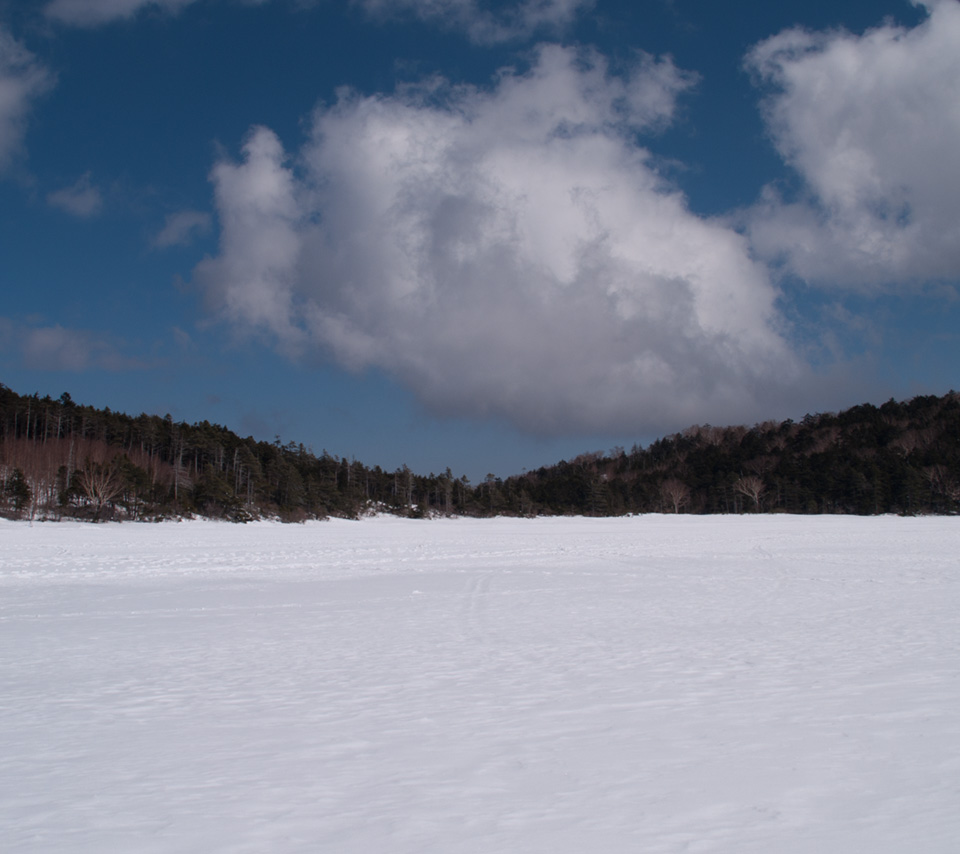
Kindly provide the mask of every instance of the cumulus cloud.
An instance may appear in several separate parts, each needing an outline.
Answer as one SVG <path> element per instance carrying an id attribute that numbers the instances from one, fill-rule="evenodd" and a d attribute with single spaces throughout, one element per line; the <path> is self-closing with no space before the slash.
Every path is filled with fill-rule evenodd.
<path id="1" fill-rule="evenodd" d="M 244 145 L 244 161 L 241 165 L 221 160 L 210 175 L 215 187 L 215 199 L 221 225 L 220 254 L 216 259 L 206 259 L 196 268 L 195 275 L 204 288 L 209 302 L 231 322 L 267 329 L 285 349 L 292 352 L 302 344 L 303 331 L 294 308 L 293 291 L 298 282 L 296 268 L 310 213 L 308 206 L 297 197 L 299 189 L 292 173 L 284 164 L 285 158 L 281 143 L 271 131 L 258 127 Z"/>
<path id="2" fill-rule="evenodd" d="M 742 234 L 690 213 L 682 196 L 659 176 L 637 137 L 670 122 L 678 96 L 694 82 L 668 61 L 641 57 L 630 74 L 612 75 L 600 56 L 547 45 L 527 72 L 503 71 L 492 90 L 447 87 L 440 81 L 370 98 L 344 93 L 335 105 L 317 110 L 308 144 L 291 160 L 271 129 L 256 127 L 245 142 L 241 162 L 220 161 L 211 172 L 221 231 L 220 254 L 197 265 L 194 276 L 213 309 L 237 325 L 267 333 L 291 353 L 317 346 L 351 369 L 373 367 L 391 372 L 438 412 L 499 416 L 532 431 L 638 430 L 701 420 L 740 420 L 768 413 L 779 388 L 789 388 L 801 372 L 780 330 L 775 293 L 763 268 L 752 260 Z"/>
<path id="3" fill-rule="evenodd" d="M 81 218 L 92 218 L 101 212 L 103 203 L 101 191 L 92 183 L 91 173 L 87 172 L 83 175 L 73 184 L 48 194 L 47 198 L 48 204 L 74 216 Z"/>
<path id="4" fill-rule="evenodd" d="M 208 213 L 194 210 L 185 210 L 167 216 L 163 227 L 153 238 L 153 245 L 157 248 L 165 248 L 180 245 L 188 245 L 197 237 L 207 233 L 211 227 L 211 218 Z"/>
<path id="5" fill-rule="evenodd" d="M 754 248 L 763 256 L 781 262 L 787 271 L 808 280 L 864 287 L 914 283 L 934 279 L 956 279 L 960 274 L 960 198 L 955 181 L 960 169 L 960 4 L 956 0 L 923 3 L 929 16 L 912 30 L 887 23 L 857 36 L 846 31 L 812 32 L 792 28 L 760 43 L 750 52 L 746 63 L 771 90 L 764 104 L 765 118 L 779 153 L 804 181 L 802 198 L 786 202 L 770 187 L 749 215 L 748 228 Z"/>
<path id="6" fill-rule="evenodd" d="M 21 43 L 0 27 L 0 172 L 5 171 L 22 148 L 27 116 L 33 100 L 50 88 L 53 82 L 52 76 Z"/>
<path id="7" fill-rule="evenodd" d="M 354 0 L 355 4 L 364 8 L 371 16 L 382 18 L 410 15 L 443 26 L 464 31 L 473 40 L 480 43 L 492 43 L 530 36 L 534 32 L 560 29 L 568 25 L 583 11 L 593 5 L 593 0 L 518 0 L 490 8 L 491 4 L 473 0 Z"/>

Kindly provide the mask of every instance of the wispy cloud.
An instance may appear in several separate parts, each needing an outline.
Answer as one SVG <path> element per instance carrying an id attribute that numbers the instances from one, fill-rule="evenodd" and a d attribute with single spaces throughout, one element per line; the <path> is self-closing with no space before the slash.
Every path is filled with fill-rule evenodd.
<path id="1" fill-rule="evenodd" d="M 22 149 L 27 117 L 33 101 L 53 86 L 53 75 L 20 43 L 0 26 L 0 174 L 8 169 L 13 159 Z"/>
<path id="2" fill-rule="evenodd" d="M 187 245 L 199 236 L 208 233 L 211 227 L 211 218 L 208 213 L 194 210 L 185 210 L 167 216 L 163 227 L 153 238 L 153 245 L 157 248 L 164 248 L 181 245 Z"/>
<path id="3" fill-rule="evenodd" d="M 47 201 L 50 205 L 79 218 L 93 218 L 101 212 L 103 205 L 102 193 L 98 187 L 93 184 L 90 172 L 87 172 L 72 184 L 59 190 L 47 194 Z"/>
<path id="4" fill-rule="evenodd" d="M 682 196 L 659 176 L 636 137 L 670 122 L 678 98 L 694 81 L 668 61 L 641 57 L 630 74 L 614 76 L 596 55 L 548 45 L 527 72 L 504 71 L 493 89 L 410 87 L 390 96 L 344 96 L 337 105 L 317 111 L 310 141 L 291 165 L 277 137 L 266 127 L 252 130 L 239 163 L 220 161 L 212 172 L 221 229 L 221 254 L 200 264 L 194 272 L 212 307 L 235 324 L 266 331 L 289 351 L 317 345 L 349 368 L 377 367 L 393 373 L 439 412 L 499 416 L 530 430 L 549 432 L 638 429 L 699 420 L 742 420 L 762 413 L 803 371 L 784 339 L 766 270 L 752 260 L 745 238 L 721 224 L 692 215 Z"/>
<path id="5" fill-rule="evenodd" d="M 45 8 L 46 15 L 50 18 L 64 24 L 83 27 L 95 27 L 114 21 L 133 18 L 140 10 L 153 9 L 169 13 L 175 13 L 196 0 L 52 0 Z"/>
<path id="6" fill-rule="evenodd" d="M 387 19 L 404 16 L 413 17 L 451 29 L 463 31 L 473 40 L 480 43 L 494 43 L 528 37 L 536 33 L 556 32 L 571 24 L 580 13 L 593 6 L 595 0 L 517 0 L 491 9 L 489 4 L 473 0 L 352 0 L 374 18 Z"/>
<path id="7" fill-rule="evenodd" d="M 956 191 L 960 167 L 960 4 L 953 0 L 923 3 L 930 15 L 913 30 L 886 24 L 858 36 L 844 31 L 812 32 L 793 28 L 764 41 L 751 50 L 746 63 L 769 89 L 763 111 L 780 156 L 803 178 L 804 193 L 800 199 L 784 200 L 774 186 L 767 189 L 764 199 L 746 217 L 752 244 L 760 254 L 808 281 L 870 288 L 909 285 L 931 279 L 960 278 L 960 192 Z"/>
<path id="8" fill-rule="evenodd" d="M 33 325 L 17 323 L 7 318 L 0 317 L 0 349 L 18 356 L 24 367 L 34 370 L 79 372 L 95 369 L 110 371 L 140 370 L 149 366 L 143 361 L 125 354 L 122 347 L 108 336 L 88 330 L 66 328 L 58 324 L 50 325 Z"/>
<path id="9" fill-rule="evenodd" d="M 573 22 L 578 15 L 593 5 L 594 0 L 517 0 L 499 5 L 495 10 L 482 0 L 350 0 L 354 5 L 362 9 L 373 19 L 386 20 L 404 17 L 419 19 L 434 25 L 463 32 L 474 41 L 481 43 L 494 43 L 558 31 Z M 47 17 L 67 26 L 96 27 L 116 21 L 132 19 L 139 13 L 152 10 L 168 14 L 175 14 L 198 0 L 53 0 L 44 7 Z M 236 0 L 249 5 L 271 0 Z"/>

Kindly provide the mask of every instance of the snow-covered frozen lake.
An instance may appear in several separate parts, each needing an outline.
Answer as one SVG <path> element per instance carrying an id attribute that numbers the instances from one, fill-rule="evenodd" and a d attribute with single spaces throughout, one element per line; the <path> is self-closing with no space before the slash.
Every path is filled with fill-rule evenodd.
<path id="1" fill-rule="evenodd" d="M 960 518 L 738 517 L 644 517 L 611 519 L 329 521 L 303 525 L 186 523 L 105 525 L 0 523 L 0 832 L 4 852 L 344 852 L 348 854 L 661 852 L 937 854 L 960 851 Z"/>

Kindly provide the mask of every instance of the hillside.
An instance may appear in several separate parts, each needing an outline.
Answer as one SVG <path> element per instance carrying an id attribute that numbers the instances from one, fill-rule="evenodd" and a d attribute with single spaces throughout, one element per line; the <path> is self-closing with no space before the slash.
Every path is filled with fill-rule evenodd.
<path id="1" fill-rule="evenodd" d="M 268 515 L 292 521 L 330 516 L 354 517 L 373 508 L 403 515 L 614 515 L 649 512 L 727 513 L 762 512 L 873 514 L 882 513 L 954 513 L 960 503 L 960 396 L 955 392 L 874 406 L 866 403 L 837 414 L 808 415 L 800 422 L 768 422 L 750 427 L 696 426 L 642 448 L 588 454 L 503 480 L 490 476 L 477 486 L 451 473 L 419 475 L 404 466 L 393 471 L 306 448 L 301 444 L 257 441 L 215 424 L 174 422 L 170 416 L 131 415 L 76 404 L 67 392 L 59 398 L 20 395 L 0 383 L 0 514 L 15 518 L 151 519 L 192 514 L 242 521 Z"/>
<path id="2" fill-rule="evenodd" d="M 878 407 L 867 403 L 836 414 L 807 415 L 802 421 L 768 422 L 750 427 L 695 426 L 642 448 L 605 454 L 589 454 L 511 479 L 511 485 L 535 512 L 565 512 L 572 506 L 588 514 L 659 511 L 664 512 L 721 513 L 758 512 L 874 514 L 885 513 L 952 513 L 960 500 L 960 395 L 952 391 L 943 397 L 927 396 L 900 403 L 892 400 Z"/>

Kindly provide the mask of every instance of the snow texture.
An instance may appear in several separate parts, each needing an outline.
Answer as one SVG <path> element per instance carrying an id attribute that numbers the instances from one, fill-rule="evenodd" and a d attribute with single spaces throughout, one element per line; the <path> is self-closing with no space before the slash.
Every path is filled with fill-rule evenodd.
<path id="1" fill-rule="evenodd" d="M 8 852 L 494 852 L 710 852 L 795 854 L 799 852 L 956 852 L 960 831 L 960 518 L 666 517 L 612 519 L 371 520 L 235 526 L 210 522 L 101 525 L 0 523 L 0 829 Z"/>

